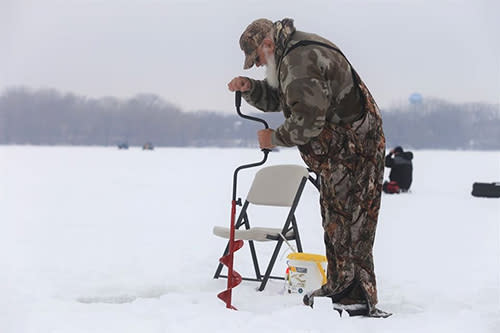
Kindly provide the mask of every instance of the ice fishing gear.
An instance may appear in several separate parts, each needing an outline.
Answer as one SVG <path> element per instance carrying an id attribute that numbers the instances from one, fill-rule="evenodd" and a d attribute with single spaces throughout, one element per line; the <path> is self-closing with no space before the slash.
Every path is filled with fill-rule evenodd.
<path id="1" fill-rule="evenodd" d="M 477 182 L 473 183 L 473 188 L 471 194 L 476 197 L 496 198 L 500 198 L 500 182 L 492 183 L 484 183 Z"/>
<path id="2" fill-rule="evenodd" d="M 326 256 L 317 254 L 309 253 L 293 252 L 287 255 L 286 284 L 285 283 L 288 293 L 297 293 L 301 294 L 307 291 L 315 290 L 319 288 L 327 282 L 326 270 L 327 262 Z"/>
<path id="3" fill-rule="evenodd" d="M 241 205 L 241 200 L 236 200 L 237 192 L 237 182 L 238 172 L 241 170 L 262 165 L 266 162 L 270 149 L 262 149 L 264 156 L 262 160 L 258 162 L 242 165 L 235 169 L 233 176 L 233 187 L 231 207 L 230 233 L 229 238 L 229 242 L 227 254 L 220 258 L 220 263 L 228 267 L 227 284 L 227 288 L 216 296 L 226 303 L 226 307 L 235 310 L 237 309 L 231 304 L 232 300 L 232 289 L 241 283 L 242 279 L 241 275 L 233 269 L 234 253 L 243 246 L 243 240 L 235 240 L 235 224 L 236 204 Z M 266 129 L 270 128 L 265 120 L 255 117 L 242 114 L 240 109 L 241 105 L 241 91 L 235 91 L 235 103 L 237 114 L 243 118 L 262 123 Z"/>

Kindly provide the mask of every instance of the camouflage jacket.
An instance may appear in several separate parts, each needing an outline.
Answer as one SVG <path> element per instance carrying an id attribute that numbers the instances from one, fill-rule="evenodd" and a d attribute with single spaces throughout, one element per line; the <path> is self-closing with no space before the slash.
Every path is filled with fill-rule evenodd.
<path id="1" fill-rule="evenodd" d="M 312 45 L 300 46 L 287 53 L 288 49 L 298 42 L 304 40 L 318 41 L 336 47 L 333 43 L 317 35 L 298 31 L 293 28 L 293 32 L 282 44 L 276 43 L 275 57 L 277 62 L 279 85 L 278 89 L 274 89 L 264 80 L 254 80 L 249 78 L 252 84 L 251 90 L 242 94 L 246 101 L 251 105 L 265 112 L 283 111 L 286 120 L 273 132 L 272 143 L 279 146 L 291 146 L 304 145 L 312 138 L 317 137 L 328 123 L 335 124 L 341 121 L 351 122 L 360 118 L 363 112 L 363 102 L 357 85 L 354 81 L 350 65 L 341 53 L 320 45 Z"/>

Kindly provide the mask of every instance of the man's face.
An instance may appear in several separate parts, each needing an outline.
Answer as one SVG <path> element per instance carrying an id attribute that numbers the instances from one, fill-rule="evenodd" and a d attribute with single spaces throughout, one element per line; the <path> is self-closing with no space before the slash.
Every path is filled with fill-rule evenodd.
<path id="1" fill-rule="evenodd" d="M 268 63 L 268 59 L 273 55 L 273 51 L 271 46 L 269 42 L 265 40 L 259 45 L 259 46 L 256 50 L 257 55 L 255 59 L 255 63 L 256 67 L 258 67 L 269 64 Z"/>
<path id="2" fill-rule="evenodd" d="M 262 66 L 267 64 L 266 57 L 266 55 L 263 50 L 263 45 L 261 44 L 257 49 L 256 51 L 257 55 L 255 59 L 255 66 L 258 67 Z"/>

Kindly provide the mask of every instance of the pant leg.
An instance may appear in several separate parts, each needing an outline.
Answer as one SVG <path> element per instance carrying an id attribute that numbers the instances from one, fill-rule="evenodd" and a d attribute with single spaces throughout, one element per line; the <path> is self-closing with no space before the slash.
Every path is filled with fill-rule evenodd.
<path id="1" fill-rule="evenodd" d="M 332 157 L 332 167 L 321 172 L 322 178 L 321 205 L 325 235 L 325 245 L 329 264 L 327 282 L 323 291 L 331 296 L 338 295 L 336 301 L 349 303 L 354 302 L 367 301 L 373 305 L 377 304 L 377 295 L 372 252 L 380 202 L 379 172 L 377 164 L 361 156 L 354 150 L 349 151 L 346 147 L 336 157 Z M 347 139 L 343 143 L 352 146 L 357 143 Z"/>

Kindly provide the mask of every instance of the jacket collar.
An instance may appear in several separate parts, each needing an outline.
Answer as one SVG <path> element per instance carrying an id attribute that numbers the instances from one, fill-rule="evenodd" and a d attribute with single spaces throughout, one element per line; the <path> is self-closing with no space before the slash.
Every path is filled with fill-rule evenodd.
<path id="1" fill-rule="evenodd" d="M 280 21 L 276 21 L 274 24 L 275 32 L 274 38 L 275 44 L 275 58 L 278 64 L 281 62 L 281 59 L 286 48 L 288 41 L 289 43 L 290 38 L 296 30 L 293 23 L 293 19 L 286 18 Z"/>

